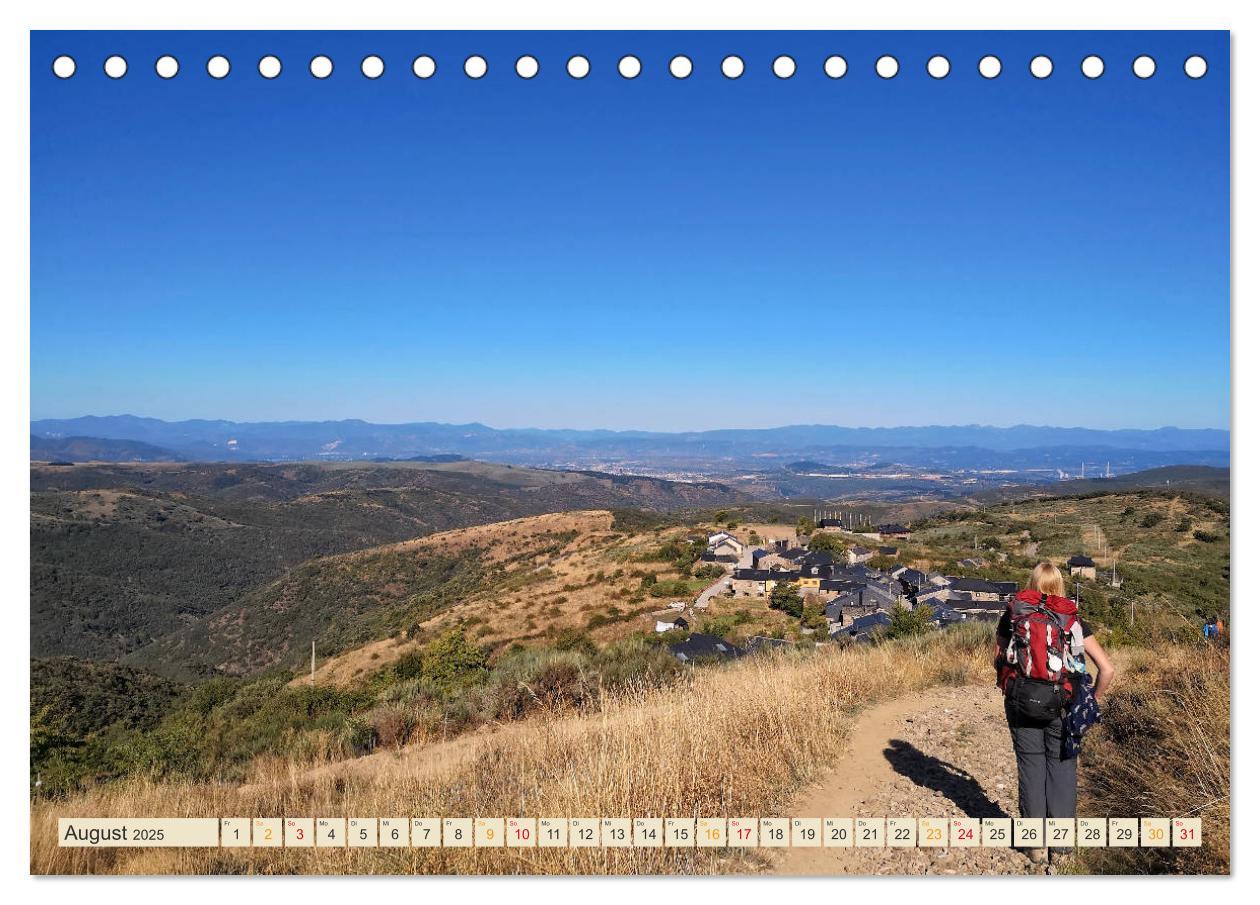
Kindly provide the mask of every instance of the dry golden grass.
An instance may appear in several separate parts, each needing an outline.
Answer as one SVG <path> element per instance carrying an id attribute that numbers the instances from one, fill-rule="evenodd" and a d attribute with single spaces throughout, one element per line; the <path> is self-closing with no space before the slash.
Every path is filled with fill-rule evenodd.
<path id="1" fill-rule="evenodd" d="M 455 623 L 475 619 L 476 640 L 481 644 L 532 637 L 525 625 L 532 615 L 540 629 L 584 625 L 586 606 L 606 608 L 611 602 L 604 584 L 584 586 L 577 592 L 564 592 L 564 587 L 583 582 L 599 569 L 610 571 L 616 565 L 609 552 L 613 545 L 613 515 L 606 510 L 592 510 L 541 515 L 447 531 L 336 557 L 350 563 L 383 551 L 438 552 L 449 556 L 476 548 L 483 562 L 492 565 L 515 559 L 514 568 L 529 570 L 533 565 L 521 559 L 539 553 L 540 580 L 533 581 L 516 593 L 494 590 L 476 594 L 424 623 L 425 632 L 436 633 Z M 318 664 L 315 678 L 318 684 L 349 684 L 392 663 L 413 646 L 388 637 L 341 653 Z M 556 552 L 556 537 L 572 532 L 577 535 Z M 308 682 L 309 676 L 298 676 L 293 684 Z"/>
<path id="2" fill-rule="evenodd" d="M 1079 812 L 1094 816 L 1197 816 L 1203 819 L 1203 846 L 1199 848 L 1080 850 L 1083 863 L 1091 872 L 1204 874 L 1230 872 L 1230 658 L 1228 650 L 1206 643 L 1199 645 L 1162 644 L 1150 650 L 1126 650 L 1116 691 L 1106 701 L 1103 724 L 1087 737 Z"/>
<path id="3" fill-rule="evenodd" d="M 695 670 L 684 682 L 667 688 L 634 691 L 604 702 L 595 715 L 548 717 L 453 744 L 404 752 L 401 768 L 389 769 L 390 757 L 379 757 L 371 769 L 352 763 L 308 770 L 278 761 L 258 765 L 250 786 L 133 782 L 98 788 L 65 801 L 33 803 L 30 869 L 35 874 L 376 873 L 584 874 L 745 872 L 757 869 L 756 857 L 735 851 L 618 849 L 460 850 L 456 849 L 298 850 L 61 849 L 56 846 L 57 816 L 657 816 L 754 816 L 779 812 L 802 785 L 818 777 L 843 751 L 854 713 L 863 706 L 935 685 L 989 681 L 990 635 L 980 626 L 978 631 L 952 632 L 874 648 L 822 650 L 812 655 L 786 651 L 717 668 Z"/>

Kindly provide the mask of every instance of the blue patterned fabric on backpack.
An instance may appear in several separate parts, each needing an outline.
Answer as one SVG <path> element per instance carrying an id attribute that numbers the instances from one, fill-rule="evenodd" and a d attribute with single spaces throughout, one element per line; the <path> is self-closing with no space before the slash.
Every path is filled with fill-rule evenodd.
<path id="1" fill-rule="evenodd" d="M 1091 680 L 1087 672 L 1075 684 L 1074 693 L 1063 719 L 1062 744 L 1062 755 L 1064 760 L 1076 757 L 1082 746 L 1084 733 L 1092 726 L 1101 721 L 1101 711 L 1093 691 Z"/>

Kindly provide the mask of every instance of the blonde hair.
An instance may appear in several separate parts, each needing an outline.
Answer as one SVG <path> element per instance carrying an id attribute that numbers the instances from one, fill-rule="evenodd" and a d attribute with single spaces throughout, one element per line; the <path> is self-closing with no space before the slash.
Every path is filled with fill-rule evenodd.
<path id="1" fill-rule="evenodd" d="M 1065 584 L 1061 571 L 1052 563 L 1048 561 L 1042 561 L 1032 571 L 1027 587 L 1043 594 L 1065 597 Z"/>

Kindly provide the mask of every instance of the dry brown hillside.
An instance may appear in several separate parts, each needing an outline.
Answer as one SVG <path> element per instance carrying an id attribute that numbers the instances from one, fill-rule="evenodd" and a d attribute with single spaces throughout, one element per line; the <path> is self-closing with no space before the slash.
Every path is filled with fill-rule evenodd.
<path id="1" fill-rule="evenodd" d="M 566 631 L 579 632 L 598 644 L 652 629 L 656 614 L 666 611 L 670 598 L 645 595 L 641 583 L 649 573 L 662 581 L 686 581 L 686 591 L 675 596 L 691 604 L 696 592 L 713 581 L 679 573 L 670 563 L 647 559 L 664 543 L 684 540 L 698 532 L 681 528 L 618 532 L 611 512 L 596 510 L 538 516 L 453 531 L 339 557 L 347 566 L 377 557 L 383 552 L 450 556 L 473 551 L 487 571 L 503 570 L 483 588 L 419 624 L 415 631 L 377 640 L 340 653 L 317 665 L 315 682 L 347 685 L 389 665 L 422 641 L 458 623 L 479 644 L 498 649 L 513 643 L 530 644 L 553 638 Z M 723 599 L 714 604 L 715 613 L 727 606 Z M 294 683 L 309 682 L 309 676 L 300 676 Z"/>

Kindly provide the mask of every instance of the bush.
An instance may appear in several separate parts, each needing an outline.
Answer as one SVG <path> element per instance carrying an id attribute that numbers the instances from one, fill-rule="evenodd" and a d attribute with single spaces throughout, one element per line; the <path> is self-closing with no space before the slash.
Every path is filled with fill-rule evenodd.
<path id="1" fill-rule="evenodd" d="M 1193 533 L 1193 537 L 1200 542 L 1210 544 L 1221 540 L 1219 535 L 1209 531 L 1201 529 L 1196 529 Z"/>
<path id="2" fill-rule="evenodd" d="M 932 611 L 931 607 L 924 606 L 913 609 L 899 608 L 891 614 L 891 622 L 883 632 L 883 637 L 890 639 L 910 637 L 921 635 L 933 630 L 933 625 L 931 621 Z"/>
<path id="3" fill-rule="evenodd" d="M 1140 527 L 1147 529 L 1153 528 L 1160 524 L 1164 519 L 1163 514 L 1152 512 L 1145 515 L 1139 522 Z"/>
<path id="4" fill-rule="evenodd" d="M 418 648 L 405 652 L 395 663 L 392 670 L 395 676 L 400 680 L 425 679 L 439 686 L 451 686 L 475 680 L 486 668 L 486 655 L 481 649 L 467 640 L 460 628 L 453 628 L 437 638 Z"/>
<path id="5" fill-rule="evenodd" d="M 379 745 L 391 748 L 400 748 L 407 743 L 415 726 L 415 719 L 409 711 L 397 705 L 379 707 L 369 712 L 367 720 Z"/>
<path id="6" fill-rule="evenodd" d="M 790 583 L 781 581 L 776 583 L 771 593 L 769 606 L 772 609 L 781 611 L 794 618 L 799 619 L 803 616 L 803 601 L 798 592 L 796 587 Z"/>
<path id="7" fill-rule="evenodd" d="M 337 739 L 342 755 L 346 757 L 355 757 L 370 753 L 375 749 L 378 739 L 374 726 L 365 719 L 358 717 L 351 717 L 343 722 L 340 726 L 337 735 Z"/>
<path id="8" fill-rule="evenodd" d="M 846 543 L 837 536 L 821 532 L 813 534 L 808 543 L 808 549 L 812 551 L 826 551 L 834 553 L 842 553 L 846 548 Z"/>
<path id="9" fill-rule="evenodd" d="M 594 654 L 597 649 L 595 645 L 586 634 L 575 628 L 565 628 L 556 635 L 552 642 L 552 646 L 558 651 L 575 651 L 589 656 Z"/>
<path id="10" fill-rule="evenodd" d="M 423 655 L 417 647 L 401 655 L 393 666 L 393 671 L 398 678 L 404 680 L 418 678 L 423 672 Z"/>

